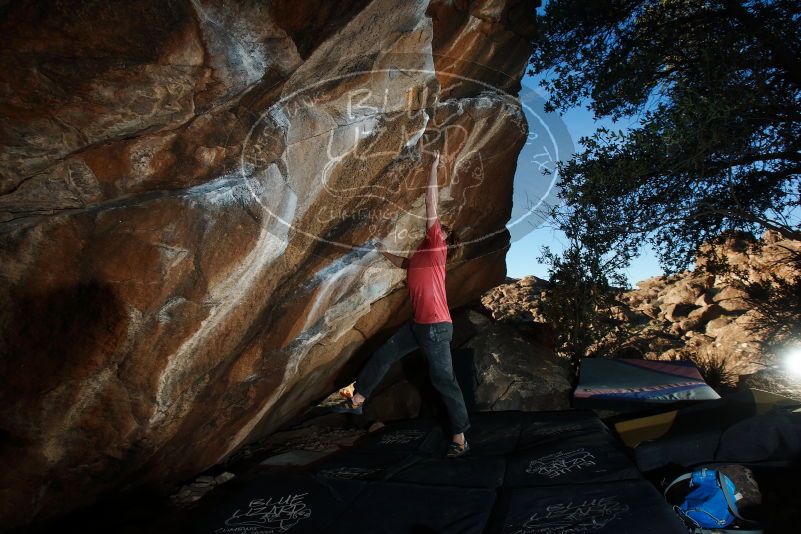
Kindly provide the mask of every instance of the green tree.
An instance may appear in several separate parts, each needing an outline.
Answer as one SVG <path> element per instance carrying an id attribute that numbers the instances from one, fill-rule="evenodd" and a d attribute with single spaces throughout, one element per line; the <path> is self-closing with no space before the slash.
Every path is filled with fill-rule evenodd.
<path id="1" fill-rule="evenodd" d="M 562 254 L 556 254 L 547 247 L 543 247 L 541 261 L 549 265 L 549 288 L 547 297 L 541 303 L 541 312 L 557 331 L 557 352 L 570 360 L 573 373 L 577 376 L 580 358 L 590 355 L 605 355 L 617 348 L 619 343 L 631 334 L 626 322 L 615 318 L 612 310 L 620 305 L 618 295 L 627 282 L 620 269 L 628 263 L 633 251 L 628 249 L 625 242 L 614 244 L 607 241 L 609 235 L 596 231 L 590 212 L 578 211 L 568 204 L 549 207 L 547 215 L 566 236 L 567 242 Z"/>
<path id="2" fill-rule="evenodd" d="M 565 110 L 588 98 L 596 117 L 609 116 L 615 120 L 639 113 L 639 126 L 626 132 L 600 129 L 591 137 L 579 140 L 585 149 L 559 168 L 564 202 L 594 222 L 601 242 L 623 244 L 630 250 L 650 241 L 667 272 L 688 267 L 702 243 L 727 230 L 773 229 L 787 237 L 801 239 L 798 223 L 786 216 L 801 204 L 801 127 L 801 74 L 800 45 L 801 3 L 796 0 L 755 1 L 705 0 L 551 0 L 539 20 L 541 30 L 531 61 L 531 74 L 546 72 L 542 85 L 551 93 L 545 110 Z"/>

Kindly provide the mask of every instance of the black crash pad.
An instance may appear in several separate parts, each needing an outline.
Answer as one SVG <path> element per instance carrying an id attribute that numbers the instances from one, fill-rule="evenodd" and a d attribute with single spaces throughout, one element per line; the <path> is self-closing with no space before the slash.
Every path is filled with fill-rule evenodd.
<path id="1" fill-rule="evenodd" d="M 350 449 L 330 456 L 307 467 L 317 478 L 332 479 L 371 480 L 384 480 L 394 473 L 415 462 L 408 452 L 389 452 L 382 454 L 364 454 L 357 452 L 358 450 Z"/>
<path id="2" fill-rule="evenodd" d="M 601 534 L 686 534 L 687 530 L 656 489 L 643 479 L 596 484 L 554 486 L 538 488 L 510 488 L 503 491 L 497 502 L 490 525 L 486 532 L 492 534 L 569 534 L 589 532 Z"/>
<path id="3" fill-rule="evenodd" d="M 711 462 L 724 462 L 748 464 L 764 463 L 778 465 L 797 465 L 801 458 L 801 415 L 796 404 L 783 405 L 779 399 L 772 405 L 768 399 L 761 405 L 759 395 L 770 398 L 768 393 L 746 390 L 720 399 L 678 410 L 672 425 L 666 433 L 657 439 L 640 443 L 634 449 L 636 464 L 640 470 L 646 472 L 672 465 L 690 466 Z"/>
<path id="4" fill-rule="evenodd" d="M 517 445 L 517 449 L 522 449 L 540 446 L 545 443 L 563 440 L 586 435 L 603 435 L 611 438 L 608 428 L 600 420 L 595 413 L 589 410 L 577 410 L 575 411 L 549 412 L 535 412 L 525 417 L 521 426 L 520 436 Z"/>
<path id="5" fill-rule="evenodd" d="M 538 446 L 519 450 L 507 456 L 507 465 L 504 486 L 545 486 L 559 484 L 579 484 L 606 481 L 635 479 L 640 477 L 640 473 L 621 449 L 607 433 L 591 433 L 582 435 L 576 435 L 567 439 L 547 441 Z"/>
<path id="6" fill-rule="evenodd" d="M 355 442 L 353 447 L 361 453 L 368 454 L 378 454 L 408 452 L 418 451 L 425 452 L 434 452 L 427 448 L 429 443 L 434 445 L 434 441 L 425 439 L 433 432 L 441 432 L 438 423 L 434 420 L 427 417 L 413 420 L 395 422 L 362 437 Z"/>
<path id="7" fill-rule="evenodd" d="M 436 457 L 428 457 L 415 454 L 406 459 L 409 464 L 389 477 L 389 480 L 431 485 L 477 488 L 497 488 L 503 484 L 506 461 L 503 456 L 485 457 L 467 455 L 455 459 Z"/>
<path id="8" fill-rule="evenodd" d="M 322 482 L 307 474 L 284 472 L 235 479 L 220 488 L 215 494 L 203 499 L 203 506 L 194 513 L 189 532 L 211 534 L 274 533 L 283 532 L 316 534 L 324 531 L 346 508 L 363 489 L 367 483 L 362 481 L 342 480 Z"/>
<path id="9" fill-rule="evenodd" d="M 521 423 L 509 417 L 492 418 L 492 414 L 478 413 L 471 416 L 471 427 L 464 433 L 470 446 L 470 455 L 474 457 L 501 456 L 513 451 L 517 445 L 521 427 Z M 436 456 L 441 457 L 446 454 L 452 435 L 448 430 L 438 426 L 431 431 L 421 446 L 420 451 Z"/>
<path id="10" fill-rule="evenodd" d="M 667 503 L 650 483 L 642 479 L 611 433 L 593 413 L 580 411 L 538 412 L 503 411 L 471 414 L 471 428 L 465 433 L 471 448 L 467 455 L 454 459 L 444 458 L 451 432 L 432 418 L 394 422 L 357 440 L 353 447 L 302 467 L 273 469 L 234 479 L 201 500 L 191 519 L 194 532 L 222 534 L 333 533 L 483 533 L 487 532 L 564 534 L 582 532 L 683 534 L 685 530 Z"/>
<path id="11" fill-rule="evenodd" d="M 496 491 L 491 489 L 459 488 L 386 482 L 371 482 L 358 499 L 342 514 L 326 534 L 380 533 L 385 534 L 482 534 L 496 498 Z"/>

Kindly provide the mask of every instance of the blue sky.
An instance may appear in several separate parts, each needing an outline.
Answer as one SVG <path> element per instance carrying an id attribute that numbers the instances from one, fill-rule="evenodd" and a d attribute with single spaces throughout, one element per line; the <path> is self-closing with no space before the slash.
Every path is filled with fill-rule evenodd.
<path id="1" fill-rule="evenodd" d="M 594 120 L 592 111 L 587 110 L 587 100 L 561 115 L 557 113 L 546 114 L 540 107 L 548 95 L 538 84 L 544 75 L 535 77 L 527 76 L 521 81 L 524 87 L 520 95 L 529 125 L 529 130 L 539 134 L 539 138 L 532 141 L 531 136 L 520 155 L 514 180 L 513 218 L 507 226 L 512 234 L 512 244 L 507 254 L 507 275 L 516 278 L 532 274 L 542 278 L 548 278 L 547 267 L 538 262 L 542 247 L 548 245 L 555 253 L 564 249 L 564 236 L 559 232 L 547 227 L 532 229 L 540 221 L 534 220 L 535 225 L 515 224 L 515 221 L 525 220 L 531 205 L 530 198 L 549 198 L 545 186 L 553 183 L 553 179 L 539 172 L 544 163 L 567 160 L 581 147 L 578 142 L 581 137 L 589 136 L 602 126 L 615 130 L 632 128 L 638 126 L 638 117 L 626 118 L 616 123 L 607 118 Z M 663 273 L 652 249 L 645 248 L 625 272 L 629 282 L 633 286 L 637 282 Z M 801 220 L 801 208 L 795 208 L 782 215 L 797 227 Z M 541 15 L 549 0 L 542 0 L 542 6 L 536 10 Z M 649 109 L 653 101 L 649 99 L 645 107 Z M 652 95 L 653 100 L 658 102 L 658 95 Z M 770 217 L 778 216 L 771 212 Z"/>
<path id="2" fill-rule="evenodd" d="M 517 236 L 512 229 L 512 245 L 507 254 L 507 275 L 516 278 L 532 274 L 542 278 L 548 278 L 547 266 L 538 262 L 542 246 L 547 245 L 554 251 L 562 251 L 564 242 L 564 235 L 552 228 L 542 227 L 530 231 L 531 226 L 524 230 L 518 229 Z M 637 117 L 614 122 L 607 117 L 595 121 L 592 112 L 586 109 L 586 101 L 579 106 L 571 109 L 560 115 L 556 113 L 546 114 L 541 109 L 537 109 L 539 127 L 546 123 L 567 129 L 561 144 L 568 150 L 556 151 L 549 156 L 555 161 L 570 159 L 576 150 L 580 150 L 579 139 L 584 136 L 589 136 L 602 126 L 623 130 L 637 126 Z M 536 190 L 536 185 L 532 186 L 533 181 L 542 182 L 545 178 L 531 162 L 531 154 L 524 149 L 519 157 L 515 181 L 515 192 L 513 213 L 528 210 L 520 190 Z M 651 249 L 645 249 L 626 272 L 630 284 L 663 273 Z M 543 100 L 547 100 L 547 93 L 537 84 L 541 78 L 526 76 L 523 80 L 524 91 L 532 89 Z M 532 124 L 531 115 L 527 113 L 530 130 L 535 130 L 537 125 Z"/>

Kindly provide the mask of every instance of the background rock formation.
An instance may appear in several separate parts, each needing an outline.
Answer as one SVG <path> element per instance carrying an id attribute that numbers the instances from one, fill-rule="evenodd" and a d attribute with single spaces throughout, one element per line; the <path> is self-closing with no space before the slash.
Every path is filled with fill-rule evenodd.
<path id="1" fill-rule="evenodd" d="M 706 269 L 707 260 L 701 255 L 696 262 L 696 269 L 667 277 L 656 277 L 637 283 L 638 288 L 621 296 L 624 304 L 620 311 L 631 321 L 641 328 L 628 344 L 647 357 L 663 359 L 692 359 L 716 386 L 736 386 L 741 378 L 759 373 L 779 362 L 769 361 L 763 351 L 764 332 L 755 327 L 764 322 L 763 311 L 756 309 L 747 289 L 750 284 L 783 282 L 788 284 L 797 274 L 788 259 L 801 251 L 801 242 L 783 238 L 776 232 L 766 231 L 760 242 L 750 234 L 741 233 L 725 236 L 720 243 L 704 245 L 706 249 L 713 247 L 714 255 L 731 267 L 731 273 L 716 273 L 714 268 Z M 797 396 L 799 391 L 776 390 L 782 393 Z"/>
<path id="2" fill-rule="evenodd" d="M 635 290 L 619 292 L 618 305 L 603 311 L 610 323 L 620 325 L 620 331 L 590 348 L 590 356 L 635 357 L 653 359 L 689 359 L 694 361 L 713 387 L 732 388 L 747 376 L 744 383 L 796 397 L 801 394 L 798 387 L 785 384 L 780 375 L 762 376 L 775 363 L 766 359 L 762 345 L 764 334 L 753 327 L 763 319 L 760 311 L 754 308 L 744 287 L 753 283 L 774 283 L 773 276 L 788 283 L 799 275 L 788 260 L 801 251 L 801 242 L 783 238 L 777 232 L 767 231 L 759 243 L 750 233 L 724 236 L 720 243 L 705 245 L 704 253 L 713 247 L 714 255 L 729 266 L 730 272 L 703 269 L 706 260 L 699 256 L 695 269 L 668 276 L 659 276 L 638 282 Z M 549 282 L 532 276 L 517 280 L 511 279 L 483 294 L 481 301 L 496 320 L 537 329 L 541 340 L 546 346 L 558 325 L 550 325 L 541 310 L 541 303 L 549 297 Z"/>
<path id="3" fill-rule="evenodd" d="M 219 461 L 242 444 L 265 435 L 340 385 L 343 366 L 366 341 L 385 334 L 410 315 L 401 271 L 390 269 L 369 244 L 378 238 L 400 251 L 414 246 L 422 231 L 423 186 L 431 148 L 444 148 L 452 180 L 441 192 L 441 216 L 469 243 L 448 274 L 450 305 L 459 306 L 503 279 L 514 166 L 527 132 L 516 94 L 530 51 L 532 1 L 284 1 L 70 2 L 26 0 L 1 6 L 0 98 L 0 330 L 0 426 L 4 444 L 0 461 L 0 516 L 6 526 L 44 518 L 93 501 L 100 493 L 134 485 L 180 480 Z"/>

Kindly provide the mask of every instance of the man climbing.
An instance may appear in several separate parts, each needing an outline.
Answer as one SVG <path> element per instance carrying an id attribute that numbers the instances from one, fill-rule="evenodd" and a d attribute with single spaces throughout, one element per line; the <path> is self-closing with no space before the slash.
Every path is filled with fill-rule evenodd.
<path id="1" fill-rule="evenodd" d="M 410 258 L 405 258 L 388 253 L 380 242 L 376 248 L 395 266 L 407 270 L 407 280 L 413 311 L 413 318 L 402 325 L 400 329 L 372 355 L 356 379 L 352 396 L 332 410 L 341 413 L 362 413 L 362 405 L 394 362 L 420 346 L 427 357 L 432 383 L 442 396 L 447 410 L 453 435 L 447 454 L 450 459 L 466 454 L 469 449 L 464 433 L 470 426 L 463 395 L 454 375 L 450 349 L 453 327 L 447 303 L 445 284 L 445 266 L 448 253 L 448 241 L 454 242 L 455 238 L 448 227 L 440 224 L 437 213 L 438 194 L 437 173 L 440 155 L 438 150 L 430 174 L 426 194 L 426 235 Z"/>

